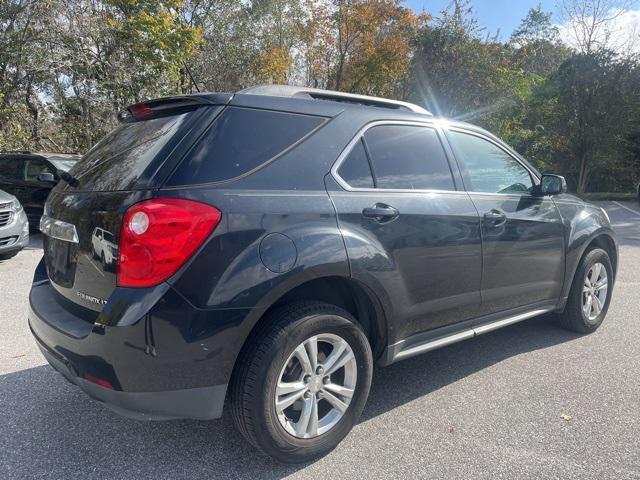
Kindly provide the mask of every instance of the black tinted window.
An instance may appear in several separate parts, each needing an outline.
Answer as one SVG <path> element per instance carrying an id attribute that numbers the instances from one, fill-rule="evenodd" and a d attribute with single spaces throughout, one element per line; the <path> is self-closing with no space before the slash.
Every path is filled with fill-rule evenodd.
<path id="1" fill-rule="evenodd" d="M 277 156 L 307 135 L 324 121 L 322 117 L 236 107 L 229 107 L 220 116 L 183 161 L 168 183 L 172 185 L 178 185 L 216 182 L 235 178 L 260 166 Z"/>
<path id="2" fill-rule="evenodd" d="M 451 190 L 455 189 L 449 165 L 442 146 L 435 130 L 427 127 L 394 125 L 382 125 L 369 129 L 364 136 L 369 151 L 374 175 L 378 188 L 397 189 L 422 189 Z"/>
<path id="3" fill-rule="evenodd" d="M 340 168 L 338 173 L 342 179 L 352 187 L 357 188 L 374 188 L 374 183 L 365 149 L 363 145 L 362 141 L 358 141 Z"/>
<path id="4" fill-rule="evenodd" d="M 531 192 L 533 185 L 530 174 L 524 166 L 504 150 L 485 139 L 473 135 L 452 131 L 451 136 L 454 149 L 463 162 L 466 187 L 470 191 L 490 193 L 512 193 L 519 194 Z"/>
<path id="5" fill-rule="evenodd" d="M 22 168 L 23 162 L 15 159 L 6 158 L 4 159 L 0 159 L 0 178 L 15 180 L 23 180 L 23 173 Z"/>
<path id="6" fill-rule="evenodd" d="M 39 174 L 44 173 L 53 173 L 45 163 L 44 161 L 35 159 L 31 159 L 26 161 L 25 170 L 25 180 L 35 182 L 37 182 Z"/>
<path id="7" fill-rule="evenodd" d="M 114 129 L 86 154 L 69 172 L 79 180 L 78 188 L 83 188 L 95 190 L 124 190 L 135 187 L 136 182 L 186 121 L 191 112 L 186 114 L 164 117 L 137 122 L 123 124 Z"/>

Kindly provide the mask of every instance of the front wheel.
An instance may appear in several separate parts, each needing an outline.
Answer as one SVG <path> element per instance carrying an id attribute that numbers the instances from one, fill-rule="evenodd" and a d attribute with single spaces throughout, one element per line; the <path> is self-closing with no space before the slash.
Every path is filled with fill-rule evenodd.
<path id="1" fill-rule="evenodd" d="M 370 345 L 362 329 L 349 313 L 332 305 L 315 302 L 300 302 L 276 310 L 265 319 L 264 328 L 254 336 L 241 355 L 230 391 L 232 413 L 236 426 L 251 443 L 267 454 L 284 463 L 299 463 L 311 460 L 329 452 L 347 435 L 359 418 L 367 399 L 371 382 L 373 361 Z"/>
<path id="2" fill-rule="evenodd" d="M 581 262 L 576 272 L 565 310 L 559 317 L 560 324 L 565 328 L 580 333 L 592 333 L 601 325 L 607 313 L 611 298 L 613 279 L 613 271 L 609 255 L 605 250 L 597 248 L 586 253 Z"/>

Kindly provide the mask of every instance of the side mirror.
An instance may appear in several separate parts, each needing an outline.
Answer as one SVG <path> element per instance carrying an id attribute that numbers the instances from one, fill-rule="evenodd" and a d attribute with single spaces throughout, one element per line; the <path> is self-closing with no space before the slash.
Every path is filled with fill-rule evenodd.
<path id="1" fill-rule="evenodd" d="M 540 187 L 540 191 L 542 195 L 555 195 L 565 193 L 567 192 L 567 184 L 565 178 L 562 176 L 550 174 L 543 174 L 541 180 Z"/>
<path id="2" fill-rule="evenodd" d="M 40 173 L 37 178 L 38 178 L 38 181 L 46 183 L 57 183 L 57 181 L 53 173 L 47 172 L 43 172 L 45 173 Z"/>

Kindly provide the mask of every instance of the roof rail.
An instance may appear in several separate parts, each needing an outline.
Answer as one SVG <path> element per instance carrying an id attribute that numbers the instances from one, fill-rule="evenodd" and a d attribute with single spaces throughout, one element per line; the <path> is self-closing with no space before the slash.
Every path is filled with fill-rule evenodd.
<path id="1" fill-rule="evenodd" d="M 307 87 L 303 87 L 284 85 L 258 85 L 241 90 L 236 93 L 244 94 L 276 96 L 291 97 L 306 97 L 316 99 L 328 100 L 372 106 L 396 109 L 405 109 L 417 113 L 427 115 L 433 115 L 429 111 L 417 105 L 411 103 L 383 98 L 348 93 L 328 90 Z"/>
<path id="2" fill-rule="evenodd" d="M 0 151 L 1 154 L 30 154 L 33 152 L 26 150 L 10 150 L 6 151 Z"/>

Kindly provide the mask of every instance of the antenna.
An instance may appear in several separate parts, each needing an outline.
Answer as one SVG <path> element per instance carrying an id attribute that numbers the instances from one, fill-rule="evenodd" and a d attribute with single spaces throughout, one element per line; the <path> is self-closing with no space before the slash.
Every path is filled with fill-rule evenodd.
<path id="1" fill-rule="evenodd" d="M 196 81 L 195 80 L 189 67 L 186 62 L 187 61 L 183 61 L 183 65 L 191 81 L 198 93 L 200 93 L 201 92 Z"/>

